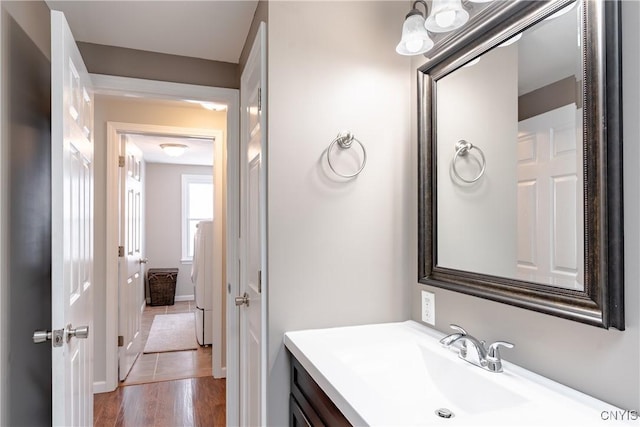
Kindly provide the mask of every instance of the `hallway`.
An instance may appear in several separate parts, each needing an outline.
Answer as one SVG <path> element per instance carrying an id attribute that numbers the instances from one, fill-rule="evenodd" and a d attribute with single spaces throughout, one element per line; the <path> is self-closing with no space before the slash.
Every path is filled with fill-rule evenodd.
<path id="1" fill-rule="evenodd" d="M 199 346 L 197 350 L 167 352 L 144 354 L 140 354 L 124 382 L 119 383 L 123 386 L 153 382 L 175 380 L 180 379 L 212 376 L 212 346 L 204 347 Z M 146 306 L 142 316 L 142 326 L 141 330 L 142 338 L 141 348 L 144 348 L 155 314 L 172 314 L 190 312 L 195 310 L 195 301 L 183 301 L 167 306 Z"/>
<path id="2" fill-rule="evenodd" d="M 144 354 L 140 354 L 125 381 L 114 392 L 94 394 L 94 426 L 217 426 L 226 424 L 225 412 L 226 380 L 212 378 L 211 346 L 200 347 L 196 350 Z M 166 306 L 146 306 L 142 318 L 142 348 L 146 342 L 155 315 L 194 312 L 194 301 L 185 301 Z"/>

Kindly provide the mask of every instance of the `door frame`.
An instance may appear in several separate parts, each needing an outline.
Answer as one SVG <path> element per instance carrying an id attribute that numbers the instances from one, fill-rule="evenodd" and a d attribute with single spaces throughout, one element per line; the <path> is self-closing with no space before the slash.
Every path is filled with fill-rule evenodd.
<path id="1" fill-rule="evenodd" d="M 4 186 L 0 186 L 0 338 L 0 372 L 0 378 L 6 378 L 6 371 L 8 367 L 8 356 L 7 343 L 8 331 L 6 330 L 8 311 L 6 306 L 8 301 L 7 295 L 8 293 L 7 266 L 6 255 L 7 251 L 8 207 L 8 196 Z M 6 123 L 4 115 L 4 97 L 2 92 L 3 80 L 3 52 L 2 21 L 1 17 L 2 5 L 2 1 L 0 0 L 0 181 L 7 182 L 6 178 L 7 170 L 5 163 L 8 138 L 6 128 L 2 123 Z M 0 381 L 0 425 L 7 425 L 7 421 L 6 398 L 7 394 L 6 385 L 7 381 Z"/>
<path id="2" fill-rule="evenodd" d="M 261 140 L 261 191 L 259 212 L 261 227 L 261 308 L 260 393 L 261 411 L 260 416 L 263 426 L 267 421 L 267 409 L 268 335 L 267 331 L 268 321 L 267 315 L 269 288 L 268 255 L 268 150 L 267 144 L 268 136 L 267 120 L 268 114 L 268 86 L 266 65 L 267 61 L 267 26 L 266 22 L 260 22 L 245 67 L 241 76 L 241 92 L 243 88 L 244 72 L 250 67 L 266 67 L 261 70 L 260 82 L 261 126 L 262 135 Z M 229 287 L 229 293 L 227 301 L 228 324 L 227 329 L 235 333 L 227 339 L 228 353 L 227 364 L 229 375 L 226 386 L 227 394 L 227 415 L 226 419 L 228 425 L 238 425 L 240 421 L 241 383 L 242 379 L 241 364 L 242 353 L 240 338 L 240 315 L 234 301 L 234 296 L 240 296 L 241 290 L 240 277 L 238 272 L 238 280 L 234 283 L 236 287 Z M 239 246 L 238 260 L 246 264 L 246 251 Z M 242 127 L 240 132 L 241 140 L 248 137 Z M 238 156 L 238 165 L 246 160 L 241 160 L 240 150 Z M 235 396 L 235 400 L 230 402 L 229 395 Z M 235 218 L 240 222 L 240 210 Z M 240 186 L 238 187 L 237 197 L 240 198 Z M 240 110 L 247 108 L 241 104 Z M 241 141 L 239 150 L 244 146 Z M 229 329 L 232 323 L 235 329 Z M 238 229 L 242 228 L 238 221 Z"/>
<path id="3" fill-rule="evenodd" d="M 222 168 L 218 168 L 214 180 L 214 186 L 218 176 L 221 180 L 226 171 L 226 231 L 226 258 L 226 280 L 230 285 L 237 282 L 236 260 L 238 232 L 235 217 L 238 213 L 237 199 L 239 187 L 237 169 L 239 150 L 239 91 L 235 89 L 220 88 L 122 77 L 91 74 L 93 86 L 96 95 L 119 95 L 130 94 L 142 97 L 181 100 L 192 100 L 214 102 L 227 104 L 227 123 L 225 132 L 197 129 L 178 128 L 166 126 L 138 125 L 129 123 L 109 122 L 107 128 L 107 153 L 106 176 L 107 206 L 117 206 L 118 188 L 118 173 L 117 158 L 118 154 L 117 133 L 122 132 L 147 132 L 158 133 L 163 130 L 174 135 L 190 135 L 216 138 L 224 143 L 215 145 L 216 157 L 221 159 Z M 116 389 L 118 385 L 118 349 L 117 345 L 118 325 L 117 279 L 118 257 L 115 249 L 118 245 L 118 209 L 109 209 L 106 213 L 106 328 L 106 381 L 94 383 L 94 393 L 108 392 Z M 223 376 L 227 373 L 219 369 L 214 371 L 214 377 Z M 226 333 L 228 339 L 231 325 L 227 324 L 227 329 L 218 333 Z M 221 353 L 226 350 L 217 345 L 217 351 Z"/>
<path id="4" fill-rule="evenodd" d="M 109 358 L 113 355 L 109 343 L 118 352 L 118 346 L 111 343 L 117 342 L 118 330 L 118 266 L 119 258 L 113 249 L 119 245 L 119 221 L 120 212 L 119 208 L 120 192 L 119 169 L 117 165 L 121 147 L 119 135 L 129 133 L 162 135 L 166 136 L 204 138 L 215 140 L 214 146 L 215 158 L 222 158 L 223 152 L 223 131 L 211 129 L 186 128 L 169 126 L 116 122 L 107 122 L 107 161 L 106 165 L 107 175 L 106 224 L 107 228 L 106 235 L 106 293 L 107 299 L 106 322 L 107 356 L 107 378 L 111 378 L 111 373 L 118 377 L 118 363 L 117 356 L 115 366 Z M 213 360 L 214 376 L 225 375 L 220 359 L 222 337 L 219 330 L 214 329 L 214 356 Z M 214 294 L 220 294 L 222 290 L 222 271 L 220 262 L 214 277 Z M 224 164 L 221 168 L 215 168 L 214 186 L 221 188 L 224 182 L 223 178 Z M 216 206 L 223 206 L 224 192 L 216 192 Z M 222 313 L 220 300 L 216 299 L 214 303 L 214 313 Z M 214 248 L 218 245 L 217 252 L 221 253 L 221 239 L 215 239 Z M 216 226 L 216 234 L 220 235 L 223 231 Z M 222 211 L 216 213 L 216 217 L 223 218 Z M 113 314 L 116 319 L 110 319 Z M 115 307 L 111 308 L 112 303 Z"/>

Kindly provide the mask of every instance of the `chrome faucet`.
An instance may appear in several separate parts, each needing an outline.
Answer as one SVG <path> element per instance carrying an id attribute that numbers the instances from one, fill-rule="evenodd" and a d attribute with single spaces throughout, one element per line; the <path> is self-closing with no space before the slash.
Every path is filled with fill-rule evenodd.
<path id="1" fill-rule="evenodd" d="M 458 332 L 448 335 L 439 341 L 444 347 L 449 348 L 460 342 L 459 357 L 464 360 L 491 372 L 502 372 L 502 359 L 498 348 L 502 346 L 513 349 L 514 345 L 505 341 L 497 341 L 493 343 L 486 349 L 484 341 L 480 341 L 467 333 L 464 329 L 451 323 L 450 327 Z M 468 343 L 473 350 L 473 358 L 469 353 L 469 348 Z"/>

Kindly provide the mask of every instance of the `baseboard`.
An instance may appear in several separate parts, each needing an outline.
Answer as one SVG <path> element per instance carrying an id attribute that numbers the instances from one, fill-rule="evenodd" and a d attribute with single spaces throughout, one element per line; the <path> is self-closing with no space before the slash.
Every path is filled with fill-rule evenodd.
<path id="1" fill-rule="evenodd" d="M 115 390 L 109 388 L 107 385 L 106 381 L 97 381 L 93 383 L 93 392 L 94 394 L 110 392 L 114 391 Z"/>
<path id="2" fill-rule="evenodd" d="M 226 371 L 227 371 L 226 367 L 222 367 L 219 371 L 217 370 L 213 373 L 213 377 L 217 379 L 224 378 L 226 378 Z"/>
<path id="3" fill-rule="evenodd" d="M 174 301 L 180 302 L 187 301 L 192 301 L 195 299 L 194 295 L 183 295 L 179 296 L 175 296 Z M 151 300 L 148 296 L 146 299 L 146 301 L 147 305 L 151 305 Z"/>

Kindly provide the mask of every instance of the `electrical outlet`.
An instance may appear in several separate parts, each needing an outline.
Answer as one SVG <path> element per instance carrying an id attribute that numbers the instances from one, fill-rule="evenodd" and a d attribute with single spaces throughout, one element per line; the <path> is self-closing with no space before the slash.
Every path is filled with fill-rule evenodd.
<path id="1" fill-rule="evenodd" d="M 435 326 L 435 296 L 433 293 L 422 290 L 421 293 L 422 293 L 421 302 L 422 321 L 431 325 Z"/>

